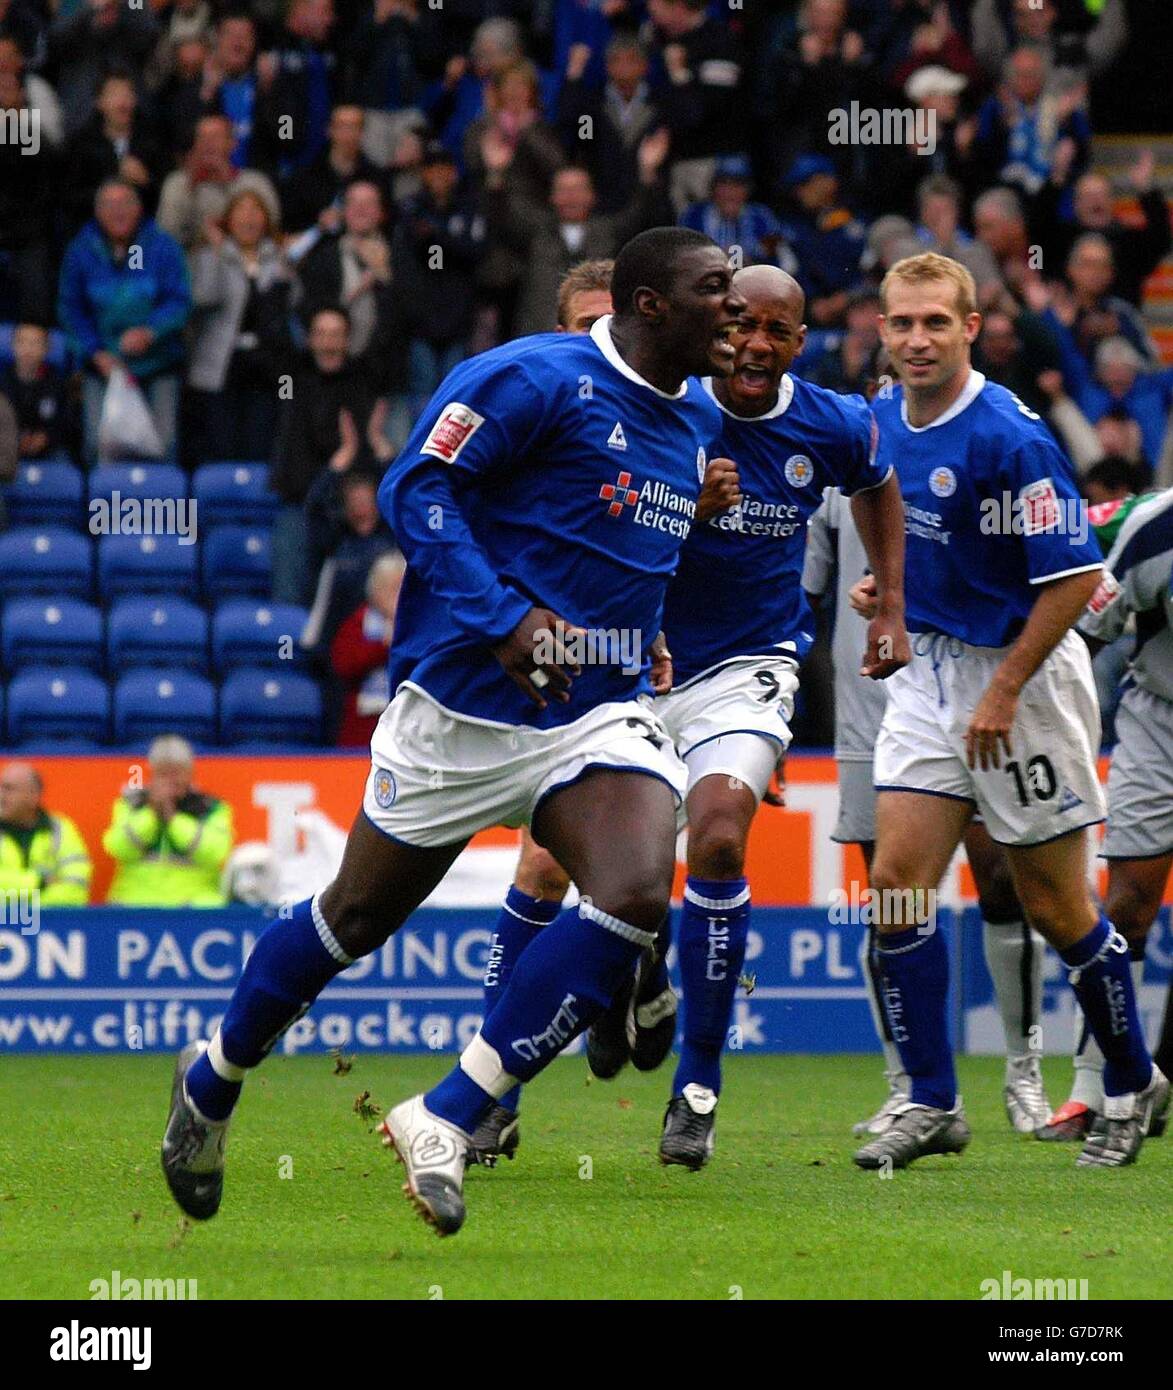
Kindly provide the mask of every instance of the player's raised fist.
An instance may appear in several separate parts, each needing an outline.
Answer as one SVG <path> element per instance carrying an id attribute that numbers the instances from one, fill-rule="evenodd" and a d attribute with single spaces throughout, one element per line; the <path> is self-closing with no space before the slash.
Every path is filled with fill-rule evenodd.
<path id="1" fill-rule="evenodd" d="M 697 521 L 704 520 L 739 504 L 742 500 L 737 465 L 732 459 L 720 457 L 711 460 L 708 464 L 697 504 Z"/>
<path id="2" fill-rule="evenodd" d="M 508 638 L 492 647 L 494 655 L 509 676 L 538 708 L 546 709 L 549 695 L 563 703 L 568 702 L 572 678 L 581 672 L 574 647 L 578 639 L 585 635 L 584 630 L 571 624 L 549 609 L 533 606 Z"/>

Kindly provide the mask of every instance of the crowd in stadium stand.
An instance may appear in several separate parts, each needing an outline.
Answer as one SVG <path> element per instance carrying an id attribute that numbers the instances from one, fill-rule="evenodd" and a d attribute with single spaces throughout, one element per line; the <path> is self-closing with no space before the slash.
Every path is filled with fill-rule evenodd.
<path id="1" fill-rule="evenodd" d="M 575 262 L 608 256 L 640 229 L 674 220 L 704 231 L 741 258 L 788 268 L 805 288 L 810 339 L 795 370 L 839 391 L 869 390 L 884 371 L 875 322 L 878 282 L 895 259 L 929 248 L 957 257 L 975 273 L 985 318 L 976 365 L 1044 416 L 1095 496 L 1119 496 L 1173 480 L 1168 424 L 1173 387 L 1142 312 L 1142 286 L 1170 248 L 1170 216 L 1151 153 L 1140 147 L 1126 175 L 1136 202 L 1127 221 L 1092 152 L 1096 98 L 1129 50 L 1130 6 L 1120 0 L 787 0 L 745 6 L 695 0 L 266 0 L 246 6 L 189 0 L 132 7 L 110 0 L 0 0 L 0 122 L 26 140 L 0 143 L 0 452 L 8 516 L 0 510 L 0 642 L 9 744 L 61 737 L 119 744 L 172 728 L 203 744 L 290 740 L 365 743 L 400 572 L 374 490 L 429 395 L 458 360 L 513 336 L 554 328 L 557 284 Z M 198 544 L 129 555 L 126 535 L 87 534 L 87 500 L 112 495 L 200 500 Z M 122 367 L 142 389 L 159 447 L 137 469 L 103 443 L 103 420 Z M 96 608 L 94 642 L 54 645 L 28 598 Z M 180 673 L 141 689 L 134 663 Z M 827 743 L 826 700 L 818 699 L 809 738 Z M 176 633 L 175 643 L 141 641 L 143 623 Z M 295 627 L 296 655 L 270 641 Z M 72 559 L 70 527 L 92 551 Z"/>

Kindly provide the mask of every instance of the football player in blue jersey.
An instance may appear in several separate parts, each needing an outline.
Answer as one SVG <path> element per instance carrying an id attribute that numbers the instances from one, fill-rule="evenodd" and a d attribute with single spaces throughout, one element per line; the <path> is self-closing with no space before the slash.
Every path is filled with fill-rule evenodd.
<path id="1" fill-rule="evenodd" d="M 449 1076 L 427 1093 L 395 1106 L 382 1128 L 406 1168 L 408 1194 L 424 1217 L 447 1235 L 464 1223 L 463 1173 L 470 1136 L 497 1098 L 535 1075 L 606 1006 L 664 920 L 672 880 L 677 812 L 687 773 L 651 704 L 648 646 L 662 628 L 663 595 L 690 527 L 719 424 L 719 411 L 691 376 L 733 369 L 730 334 L 744 308 L 724 253 L 704 236 L 681 228 L 657 228 L 632 239 L 619 253 L 612 278 L 616 314 L 598 321 L 588 335 L 534 335 L 468 359 L 442 382 L 380 487 L 380 502 L 409 561 L 389 664 L 393 697 L 372 739 L 372 767 L 336 880 L 261 935 L 210 1044 L 192 1044 L 178 1058 L 161 1160 L 172 1193 L 189 1216 L 210 1218 L 221 1204 L 226 1130 L 244 1078 L 341 969 L 379 947 L 434 888 L 474 832 L 493 824 L 526 824 L 571 875 L 583 898 L 543 930 L 520 958 L 502 997 Z"/>
<path id="2" fill-rule="evenodd" d="M 800 664 L 813 640 L 813 622 L 801 581 L 808 523 L 829 486 L 848 494 L 880 596 L 867 635 L 867 650 L 855 654 L 865 676 L 881 681 L 910 659 L 902 609 L 903 517 L 898 486 L 890 464 L 876 462 L 876 425 L 864 400 L 817 387 L 789 373 L 805 337 L 803 291 L 790 275 L 776 267 L 754 266 L 738 271 L 733 283 L 746 302 L 731 339 L 735 353 L 732 375 L 706 377 L 702 386 L 721 411 L 720 454 L 735 460 L 741 501 L 731 510 L 695 524 L 685 544 L 665 604 L 664 629 L 673 660 L 674 686 L 655 706 L 687 767 L 688 873 L 676 936 L 682 983 L 683 1039 L 660 1140 L 660 1161 L 699 1170 L 713 1152 L 723 1053 L 747 946 L 751 904 L 744 860 L 751 824 L 787 745 Z"/>
<path id="3" fill-rule="evenodd" d="M 642 1070 L 655 1069 L 666 1057 L 675 1035 L 676 995 L 669 982 L 664 959 L 668 945 L 667 918 L 655 945 L 642 954 L 634 975 L 617 991 L 610 1006 L 587 1032 L 587 1056 L 592 1070 L 603 1079 L 613 1078 L 630 1058 Z M 535 843 L 525 826 L 521 830 L 521 850 L 514 876 L 491 937 L 484 979 L 484 1016 L 496 1007 L 519 955 L 542 927 L 556 919 L 571 883 L 569 877 L 550 852 Z M 598 319 L 612 312 L 611 287 L 613 260 L 582 261 L 568 272 L 559 286 L 557 315 L 559 332 L 588 333 Z M 520 1144 L 520 1085 L 496 1102 L 473 1133 L 469 1159 L 488 1167 L 494 1167 L 502 1155 L 512 1160 Z M 710 459 L 697 510 L 697 518 L 725 510 L 739 500 L 736 472 L 725 459 Z M 671 658 L 661 636 L 652 647 L 651 683 L 654 694 L 669 690 L 672 682 Z M 642 1025 L 639 1047 L 633 1052 L 627 1033 L 638 1015 Z"/>
<path id="4" fill-rule="evenodd" d="M 1087 647 L 1072 629 L 1102 578 L 1102 564 L 1067 463 L 1039 418 L 1011 393 L 974 371 L 969 355 L 981 323 L 972 274 L 952 259 L 929 253 L 896 262 L 882 282 L 882 337 L 901 385 L 872 401 L 880 429 L 879 462 L 896 465 L 906 512 L 906 595 L 913 659 L 891 679 L 875 757 L 876 846 L 870 881 L 879 905 L 877 956 L 888 1023 L 910 1081 L 910 1097 L 887 1129 L 854 1155 L 860 1167 L 888 1171 L 931 1153 L 959 1153 L 971 1138 L 957 1089 L 947 1022 L 947 946 L 923 893 L 935 890 L 976 809 L 994 840 L 1005 846 L 1019 899 L 1030 921 L 1061 955 L 1091 1032 L 1105 1057 L 1103 1103 L 1078 1160 L 1081 1166 L 1118 1166 L 1135 1161 L 1147 1130 L 1168 1112 L 1171 1088 L 1145 1048 L 1125 940 L 1095 904 L 1087 884 L 1087 828 L 1105 819 L 1105 799 L 1097 774 L 1099 713 Z M 865 577 L 853 590 L 853 603 L 867 616 L 875 584 Z"/>

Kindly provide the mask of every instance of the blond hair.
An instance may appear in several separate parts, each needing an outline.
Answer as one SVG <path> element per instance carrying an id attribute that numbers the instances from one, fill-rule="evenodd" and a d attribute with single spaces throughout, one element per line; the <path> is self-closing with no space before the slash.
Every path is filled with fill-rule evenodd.
<path id="1" fill-rule="evenodd" d="M 974 277 L 967 267 L 953 259 L 934 252 L 928 252 L 900 259 L 890 267 L 881 283 L 879 292 L 883 311 L 887 314 L 887 297 L 891 283 L 920 284 L 931 281 L 946 280 L 955 286 L 957 307 L 964 318 L 977 311 L 977 290 Z"/>
<path id="2" fill-rule="evenodd" d="M 610 292 L 614 261 L 609 259 L 598 259 L 580 262 L 571 268 L 559 285 L 557 304 L 557 321 L 563 329 L 569 329 L 570 303 L 574 295 L 586 292 Z"/>

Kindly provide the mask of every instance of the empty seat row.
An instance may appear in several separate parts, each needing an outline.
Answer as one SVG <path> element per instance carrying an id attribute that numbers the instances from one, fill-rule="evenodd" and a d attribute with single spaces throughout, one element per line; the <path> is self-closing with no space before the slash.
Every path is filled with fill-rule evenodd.
<path id="1" fill-rule="evenodd" d="M 0 536 L 0 599 L 41 594 L 89 600 L 95 593 L 106 602 L 126 594 L 202 594 L 210 603 L 235 595 L 267 596 L 271 590 L 270 530 L 264 528 L 228 525 L 217 528 L 200 543 L 190 543 L 181 535 L 104 535 L 95 540 L 57 526 L 19 527 Z"/>
<path id="2" fill-rule="evenodd" d="M 306 653 L 298 643 L 308 615 L 302 607 L 237 598 L 223 601 L 212 615 L 186 599 L 163 596 L 121 598 L 106 612 L 81 599 L 36 597 L 11 599 L 0 613 L 0 664 L 11 673 L 32 665 L 71 665 L 118 675 L 136 666 L 171 666 L 206 675 L 211 669 L 221 674 L 241 666 L 274 667 L 289 671 L 305 667 Z"/>
<path id="3" fill-rule="evenodd" d="M 95 466 L 87 475 L 68 462 L 23 462 L 19 465 L 16 478 L 2 490 L 12 525 L 58 525 L 74 529 L 109 530 L 116 511 L 124 516 L 150 502 L 168 525 L 207 531 L 222 525 L 262 525 L 271 523 L 280 500 L 269 488 L 270 469 L 265 463 L 229 462 L 206 464 L 196 469 L 190 480 L 180 467 L 163 463 L 112 463 Z"/>
<path id="4" fill-rule="evenodd" d="M 154 669 L 129 672 L 111 685 L 92 672 L 76 667 L 34 667 L 18 673 L 8 684 L 5 698 L 7 738 L 10 747 L 46 742 L 65 747 L 144 743 L 163 733 L 177 733 L 198 744 L 285 743 L 308 745 L 319 744 L 322 734 L 322 698 L 317 683 L 304 674 L 245 668 L 231 673 L 219 688 L 201 675 L 179 669 Z"/>

